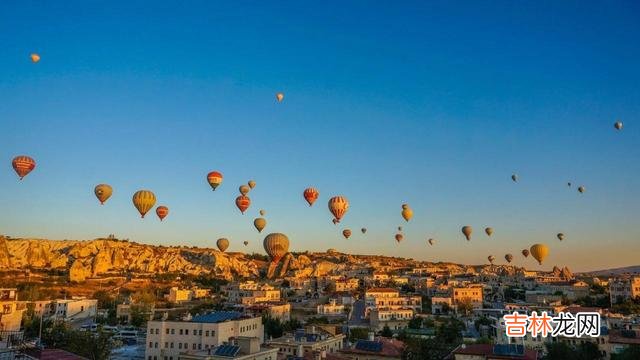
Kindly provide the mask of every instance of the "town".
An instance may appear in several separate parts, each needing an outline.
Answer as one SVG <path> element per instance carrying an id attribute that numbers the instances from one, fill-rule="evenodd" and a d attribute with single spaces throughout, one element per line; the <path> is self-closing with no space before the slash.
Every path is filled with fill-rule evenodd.
<path id="1" fill-rule="evenodd" d="M 460 360 L 491 359 L 572 359 L 628 359 L 637 358 L 640 341 L 640 276 L 622 273 L 614 275 L 574 274 L 567 268 L 553 267 L 552 271 L 535 271 L 509 265 L 462 265 L 450 263 L 434 263 L 381 256 L 349 255 L 331 249 L 323 253 L 288 253 L 271 275 L 260 269 L 270 265 L 256 253 L 250 261 L 258 271 L 257 276 L 239 276 L 246 264 L 233 264 L 248 255 L 237 253 L 216 253 L 217 262 L 207 275 L 175 271 L 139 273 L 115 271 L 113 260 L 101 265 L 96 259 L 107 256 L 116 259 L 118 246 L 141 246 L 137 244 L 110 239 L 94 241 L 76 248 L 92 256 L 95 273 L 79 277 L 75 271 L 55 273 L 32 270 L 16 270 L 5 273 L 1 284 L 15 283 L 15 287 L 0 288 L 0 359 L 85 359 L 195 360 L 232 359 L 253 360 L 306 359 L 321 360 L 446 359 Z M 600 336 L 527 336 L 516 338 L 507 335 L 504 316 L 515 312 L 527 314 L 544 312 L 549 314 L 591 312 L 600 314 Z M 3 245 L 13 247 L 24 244 L 24 240 L 6 239 Z M 31 241 L 30 246 L 34 250 L 49 243 Z M 38 255 L 26 255 L 36 267 Z"/>

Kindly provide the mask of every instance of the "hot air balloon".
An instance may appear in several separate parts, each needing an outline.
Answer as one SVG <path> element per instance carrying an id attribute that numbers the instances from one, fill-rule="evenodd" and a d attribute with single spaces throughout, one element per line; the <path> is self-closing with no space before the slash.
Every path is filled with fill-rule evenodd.
<path id="1" fill-rule="evenodd" d="M 557 237 L 560 241 L 564 240 L 565 235 L 563 233 L 559 233 L 558 232 Z"/>
<path id="2" fill-rule="evenodd" d="M 513 259 L 513 255 L 511 254 L 507 254 L 505 255 L 505 259 L 508 263 L 512 263 L 511 262 Z"/>
<path id="3" fill-rule="evenodd" d="M 311 187 L 305 189 L 303 193 L 304 199 L 308 202 L 309 206 L 312 206 L 314 202 L 318 199 L 319 193 L 315 188 Z"/>
<path id="4" fill-rule="evenodd" d="M 348 210 L 349 206 L 349 202 L 345 197 L 341 196 L 336 196 L 329 199 L 328 206 L 330 211 L 333 215 L 335 219 L 339 222 L 344 215 Z"/>
<path id="5" fill-rule="evenodd" d="M 493 264 L 493 263 L 495 259 L 496 258 L 492 255 L 489 255 L 487 258 L 490 263 Z"/>
<path id="6" fill-rule="evenodd" d="M 491 236 L 492 235 L 494 231 L 493 228 L 489 227 L 488 227 L 486 228 L 485 229 L 485 233 L 489 236 Z"/>
<path id="7" fill-rule="evenodd" d="M 34 159 L 28 156 L 20 155 L 22 156 L 17 156 L 12 160 L 12 164 L 13 168 L 20 178 L 21 180 L 27 175 L 36 167 L 36 163 Z"/>
<path id="8" fill-rule="evenodd" d="M 221 184 L 223 180 L 223 176 L 220 172 L 214 171 L 211 172 L 207 174 L 207 180 L 210 185 L 214 191 L 215 191 L 217 187 Z"/>
<path id="9" fill-rule="evenodd" d="M 32 62 L 34 63 L 38 63 L 40 60 L 40 56 L 36 53 L 32 53 L 30 56 Z"/>
<path id="10" fill-rule="evenodd" d="M 568 182 L 567 185 L 569 187 L 571 187 L 572 183 L 570 182 Z"/>
<path id="11" fill-rule="evenodd" d="M 156 209 L 156 213 L 158 217 L 159 217 L 161 221 L 168 215 L 169 211 L 168 207 L 164 206 L 158 206 Z"/>
<path id="12" fill-rule="evenodd" d="M 347 239 L 351 236 L 352 233 L 350 229 L 344 229 L 342 233 L 346 240 Z"/>
<path id="13" fill-rule="evenodd" d="M 366 228 L 361 228 L 362 235 L 363 234 L 365 234 L 367 230 Z"/>
<path id="14" fill-rule="evenodd" d="M 472 227 L 467 225 L 468 226 L 463 226 L 461 230 L 468 242 L 469 241 L 470 241 L 473 230 Z"/>
<path id="15" fill-rule="evenodd" d="M 98 184 L 94 189 L 94 193 L 102 205 L 111 197 L 112 193 L 112 188 L 110 185 L 106 184 Z"/>
<path id="16" fill-rule="evenodd" d="M 525 258 L 529 256 L 529 252 L 530 253 L 528 249 L 523 249 L 522 252 L 522 254 Z"/>
<path id="17" fill-rule="evenodd" d="M 132 200 L 134 205 L 140 213 L 142 218 L 144 218 L 145 214 L 154 206 L 156 202 L 156 198 L 153 192 L 146 190 L 141 190 L 136 192 L 133 196 Z"/>
<path id="18" fill-rule="evenodd" d="M 398 226 L 397 229 L 397 230 L 401 232 L 402 230 L 403 232 L 403 230 L 402 226 Z"/>
<path id="19" fill-rule="evenodd" d="M 512 174 L 511 179 L 515 182 L 517 182 L 518 178 L 517 174 Z"/>
<path id="20" fill-rule="evenodd" d="M 404 237 L 403 236 L 402 234 L 398 233 L 395 235 L 395 239 L 398 243 L 402 241 Z"/>
<path id="21" fill-rule="evenodd" d="M 282 102 L 284 98 L 284 94 L 282 92 L 278 92 L 276 95 L 276 98 L 278 102 Z"/>
<path id="22" fill-rule="evenodd" d="M 433 246 L 435 242 L 436 241 L 432 238 L 430 238 L 429 240 L 428 238 L 428 243 Z"/>
<path id="23" fill-rule="evenodd" d="M 338 224 L 339 221 L 338 220 L 334 218 L 333 220 L 332 218 L 332 221 L 334 225 Z"/>
<path id="24" fill-rule="evenodd" d="M 411 208 L 406 204 L 403 204 L 402 206 L 402 210 L 403 209 L 401 213 L 403 218 L 408 222 L 412 217 L 413 216 L 413 212 Z"/>
<path id="25" fill-rule="evenodd" d="M 584 193 L 585 192 L 585 188 L 584 186 L 580 186 L 578 189 L 578 190 L 580 193 Z"/>
<path id="26" fill-rule="evenodd" d="M 621 130 L 623 127 L 623 123 L 619 121 L 615 122 L 614 126 L 616 130 Z"/>
<path id="27" fill-rule="evenodd" d="M 254 220 L 254 225 L 256 229 L 260 232 L 264 229 L 267 223 L 265 219 L 263 218 L 257 218 L 255 219 Z"/>
<path id="28" fill-rule="evenodd" d="M 265 210 L 261 209 L 259 212 L 260 215 L 263 216 L 267 213 L 266 212 Z"/>
<path id="29" fill-rule="evenodd" d="M 225 252 L 226 250 L 229 246 L 229 240 L 225 238 L 219 238 L 216 242 L 216 244 L 218 248 L 221 252 Z"/>
<path id="30" fill-rule="evenodd" d="M 277 262 L 288 252 L 289 246 L 289 241 L 288 237 L 284 234 L 280 233 L 271 233 L 264 238 L 263 245 L 266 252 L 271 258 L 273 262 Z"/>
<path id="31" fill-rule="evenodd" d="M 249 180 L 248 182 L 248 186 L 252 189 L 256 186 L 256 182 L 253 180 Z"/>
<path id="32" fill-rule="evenodd" d="M 240 186 L 239 189 L 240 194 L 244 196 L 248 194 L 251 188 L 247 185 L 244 185 L 244 184 Z"/>
<path id="33" fill-rule="evenodd" d="M 536 244 L 532 246 L 531 245 L 530 251 L 531 255 L 539 262 L 540 266 L 544 260 L 547 256 L 549 251 L 548 247 L 544 244 Z"/>
<path id="34" fill-rule="evenodd" d="M 235 201 L 236 205 L 243 215 L 244 213 L 248 208 L 250 205 L 250 198 L 246 196 L 242 195 L 237 197 Z"/>
<path id="35" fill-rule="evenodd" d="M 249 242 L 245 240 L 243 243 L 246 247 L 249 243 Z"/>

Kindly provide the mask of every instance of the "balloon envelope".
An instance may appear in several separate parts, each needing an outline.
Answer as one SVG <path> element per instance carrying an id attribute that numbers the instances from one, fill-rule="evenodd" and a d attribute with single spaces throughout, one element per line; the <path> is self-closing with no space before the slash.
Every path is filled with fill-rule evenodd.
<path id="1" fill-rule="evenodd" d="M 242 185 L 239 187 L 239 191 L 242 196 L 243 194 L 243 196 L 248 194 L 251 188 L 247 185 Z"/>
<path id="2" fill-rule="evenodd" d="M 398 243 L 402 241 L 404 237 L 403 236 L 403 235 L 399 233 L 395 235 L 395 239 Z"/>
<path id="3" fill-rule="evenodd" d="M 365 228 L 361 228 L 361 231 L 364 235 L 366 233 L 367 229 Z"/>
<path id="4" fill-rule="evenodd" d="M 217 187 L 221 184 L 223 180 L 223 176 L 220 172 L 216 171 L 213 171 L 207 174 L 207 180 L 210 185 L 214 191 L 215 191 Z"/>
<path id="5" fill-rule="evenodd" d="M 225 238 L 219 238 L 216 242 L 216 244 L 218 248 L 221 252 L 225 252 L 226 250 L 229 246 L 229 240 Z"/>
<path id="6" fill-rule="evenodd" d="M 250 206 L 250 202 L 251 202 L 249 197 L 242 195 L 237 197 L 235 201 L 236 205 L 243 215 L 244 213 L 248 208 Z"/>
<path id="7" fill-rule="evenodd" d="M 494 231 L 493 228 L 489 227 L 488 227 L 486 228 L 485 229 L 485 233 L 489 236 L 491 236 L 492 235 Z"/>
<path id="8" fill-rule="evenodd" d="M 463 226 L 461 230 L 468 242 L 471 238 L 471 236 L 473 231 L 472 227 L 467 225 L 468 226 Z"/>
<path id="9" fill-rule="evenodd" d="M 113 191 L 111 186 L 107 184 L 98 184 L 94 189 L 94 193 L 102 205 L 111 197 Z"/>
<path id="10" fill-rule="evenodd" d="M 249 180 L 248 182 L 248 186 L 252 189 L 256 186 L 256 182 L 253 180 Z"/>
<path id="11" fill-rule="evenodd" d="M 616 130 L 621 130 L 623 127 L 623 123 L 619 121 L 617 122 L 615 122 L 614 126 Z"/>
<path id="12" fill-rule="evenodd" d="M 557 237 L 560 241 L 564 240 L 565 235 L 563 233 L 559 233 L 558 232 Z"/>
<path id="13" fill-rule="evenodd" d="M 254 220 L 254 225 L 256 229 L 260 232 L 264 229 L 267 223 L 265 219 L 263 218 L 257 218 L 255 219 Z"/>
<path id="14" fill-rule="evenodd" d="M 284 98 L 284 94 L 282 92 L 278 92 L 276 95 L 276 98 L 278 102 L 282 102 Z M 294 102 L 295 104 L 295 101 Z"/>
<path id="15" fill-rule="evenodd" d="M 265 210 L 261 209 L 259 212 L 260 215 L 263 216 L 267 213 L 266 212 Z"/>
<path id="16" fill-rule="evenodd" d="M 159 218 L 161 221 L 168 215 L 169 211 L 168 207 L 164 206 L 158 206 L 156 209 L 156 213 Z"/>
<path id="17" fill-rule="evenodd" d="M 343 233 L 342 231 L 344 237 L 346 238 L 344 239 L 348 239 L 351 235 L 352 233 L 350 229 L 345 229 L 344 231 L 343 229 Z"/>
<path id="18" fill-rule="evenodd" d="M 515 174 L 514 173 L 511 177 L 511 179 L 515 182 L 517 182 L 518 178 L 519 177 Z"/>
<path id="19" fill-rule="evenodd" d="M 303 196 L 310 206 L 312 206 L 314 202 L 318 199 L 319 193 L 316 188 L 311 187 L 304 189 Z"/>
<path id="20" fill-rule="evenodd" d="M 585 188 L 584 186 L 580 186 L 578 189 L 578 190 L 580 193 L 584 193 L 585 192 Z"/>
<path id="21" fill-rule="evenodd" d="M 143 219 L 145 215 L 156 203 L 156 198 L 154 193 L 148 190 L 138 190 L 133 196 L 132 200 L 134 205 L 141 215 Z"/>
<path id="22" fill-rule="evenodd" d="M 435 241 L 433 238 L 429 238 L 431 239 L 428 239 L 428 243 L 431 245 L 434 245 Z"/>
<path id="23" fill-rule="evenodd" d="M 513 259 L 513 255 L 511 254 L 507 254 L 505 255 L 505 259 L 509 264 Z"/>
<path id="24" fill-rule="evenodd" d="M 277 262 L 288 252 L 289 248 L 289 241 L 288 237 L 284 234 L 280 233 L 271 233 L 264 238 L 263 245 L 266 252 L 271 258 L 273 262 Z"/>
<path id="25" fill-rule="evenodd" d="M 330 199 L 328 203 L 329 210 L 333 215 L 335 219 L 339 222 L 347 211 L 349 207 L 349 203 L 345 196 L 335 196 Z"/>
<path id="26" fill-rule="evenodd" d="M 491 255 L 487 257 L 488 260 L 492 265 L 495 259 L 495 257 Z"/>
<path id="27" fill-rule="evenodd" d="M 549 251 L 548 247 L 544 244 L 536 244 L 530 247 L 530 254 L 539 262 L 540 266 L 544 260 L 547 256 L 549 252 Z"/>
<path id="28" fill-rule="evenodd" d="M 245 241 L 243 242 L 246 247 L 249 243 L 248 241 L 247 241 Z"/>
<path id="29" fill-rule="evenodd" d="M 36 163 L 34 159 L 28 156 L 23 155 L 17 156 L 12 160 L 12 166 L 15 172 L 17 173 L 21 180 L 27 175 L 36 167 Z"/>
<path id="30" fill-rule="evenodd" d="M 35 63 L 39 62 L 41 58 L 40 57 L 38 54 L 34 53 L 33 52 L 30 56 L 32 62 Z"/>
<path id="31" fill-rule="evenodd" d="M 522 254 L 525 258 L 529 256 L 529 252 L 530 253 L 528 249 L 523 249 L 522 252 Z"/>
<path id="32" fill-rule="evenodd" d="M 411 208 L 407 207 L 402 210 L 402 217 L 408 222 L 413 216 L 413 212 Z"/>

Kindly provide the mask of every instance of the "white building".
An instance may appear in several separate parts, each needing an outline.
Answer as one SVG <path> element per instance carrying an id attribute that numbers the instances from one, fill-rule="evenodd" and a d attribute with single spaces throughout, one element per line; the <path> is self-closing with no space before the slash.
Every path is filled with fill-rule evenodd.
<path id="1" fill-rule="evenodd" d="M 53 316 L 58 320 L 73 321 L 95 317 L 97 313 L 97 299 L 60 299 L 52 301 L 52 306 L 54 310 Z"/>
<path id="2" fill-rule="evenodd" d="M 323 304 L 317 305 L 317 314 L 325 316 L 342 316 L 346 315 L 345 312 L 345 305 L 337 303 L 336 299 L 330 299 L 329 304 Z"/>
<path id="3" fill-rule="evenodd" d="M 277 360 L 278 349 L 261 347 L 260 339 L 256 337 L 239 337 L 233 340 L 233 344 L 227 345 L 221 345 L 217 347 L 204 350 L 195 351 L 191 350 L 180 354 L 178 360 Z"/>
<path id="4" fill-rule="evenodd" d="M 190 350 L 192 351 L 207 350 L 229 342 L 232 338 L 245 337 L 257 337 L 262 344 L 264 337 L 264 330 L 261 317 L 249 317 L 237 312 L 220 311 L 194 317 L 189 321 L 148 321 L 147 326 L 147 332 L 145 358 L 149 360 L 179 360 L 179 354 Z"/>

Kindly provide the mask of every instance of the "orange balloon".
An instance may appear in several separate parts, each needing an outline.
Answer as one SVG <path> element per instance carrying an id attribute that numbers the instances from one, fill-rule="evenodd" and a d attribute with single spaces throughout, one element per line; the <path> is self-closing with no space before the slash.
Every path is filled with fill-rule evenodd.
<path id="1" fill-rule="evenodd" d="M 169 211 L 168 207 L 164 206 L 158 206 L 156 209 L 156 213 L 159 218 L 161 221 L 168 215 Z"/>
<path id="2" fill-rule="evenodd" d="M 31 59 L 33 63 L 36 63 L 40 61 L 40 56 L 38 54 L 34 53 L 33 52 L 30 56 Z"/>
<path id="3" fill-rule="evenodd" d="M 236 205 L 243 214 L 249 207 L 251 202 L 249 197 L 242 195 L 237 197 L 235 201 Z"/>
<path id="4" fill-rule="evenodd" d="M 210 185 L 214 191 L 215 191 L 217 187 L 221 184 L 223 180 L 223 176 L 220 172 L 216 171 L 213 171 L 207 174 L 207 180 Z"/>
<path id="5" fill-rule="evenodd" d="M 21 155 L 16 157 L 12 161 L 12 165 L 16 173 L 17 173 L 21 180 L 27 175 L 36 167 L 36 163 L 34 159 L 28 156 Z"/>
<path id="6" fill-rule="evenodd" d="M 312 206 L 314 202 L 318 199 L 319 195 L 319 193 L 316 188 L 310 187 L 306 189 L 305 189 L 303 193 L 304 199 L 308 202 L 309 206 Z"/>

